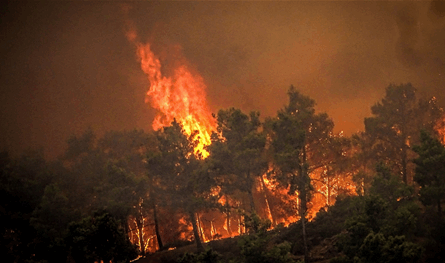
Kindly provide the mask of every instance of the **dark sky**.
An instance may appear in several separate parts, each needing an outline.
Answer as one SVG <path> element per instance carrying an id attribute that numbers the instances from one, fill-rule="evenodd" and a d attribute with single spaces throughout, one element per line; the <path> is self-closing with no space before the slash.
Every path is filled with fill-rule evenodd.
<path id="1" fill-rule="evenodd" d="M 445 4 L 438 2 L 250 2 L 130 2 L 131 6 L 128 17 L 135 25 L 142 40 L 153 44 L 153 50 L 162 56 L 172 45 L 181 45 L 184 56 L 203 77 L 208 87 L 207 98 L 212 111 L 232 106 L 246 110 L 259 110 L 262 116 L 273 116 L 286 102 L 286 91 L 291 84 L 316 100 L 318 110 L 327 112 L 334 120 L 337 131 L 344 130 L 348 135 L 363 128 L 363 118 L 370 115 L 370 106 L 382 98 L 386 87 L 391 83 L 411 82 L 423 96 L 437 96 L 441 105 L 445 105 Z M 133 46 L 126 40 L 124 26 L 126 20 L 120 2 L 12 2 L 2 6 L 0 17 L 0 83 L 1 87 L 0 106 L 1 129 L 0 148 L 18 153 L 29 148 L 44 147 L 47 157 L 54 157 L 63 151 L 67 138 L 90 127 L 99 134 L 109 130 L 150 129 L 154 111 L 143 101 L 149 84 L 139 67 Z"/>

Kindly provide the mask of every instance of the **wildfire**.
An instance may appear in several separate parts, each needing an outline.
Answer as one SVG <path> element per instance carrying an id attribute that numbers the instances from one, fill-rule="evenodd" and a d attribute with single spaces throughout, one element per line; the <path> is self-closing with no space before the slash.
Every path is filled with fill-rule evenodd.
<path id="1" fill-rule="evenodd" d="M 194 73 L 183 58 L 175 60 L 174 66 L 169 64 L 166 71 L 166 66 L 162 64 L 161 60 L 152 50 L 152 46 L 148 43 L 142 43 L 139 39 L 138 35 L 131 22 L 127 21 L 126 37 L 136 48 L 136 53 L 142 70 L 146 75 L 150 85 L 146 94 L 146 100 L 158 113 L 153 121 L 152 126 L 155 131 L 169 125 L 174 120 L 182 124 L 186 134 L 190 135 L 196 131 L 199 139 L 198 145 L 195 149 L 196 154 L 201 152 L 203 159 L 210 154 L 203 148 L 211 143 L 210 137 L 211 131 L 216 129 L 215 121 L 209 110 L 206 99 L 206 86 L 203 79 L 198 73 Z M 263 174 L 258 180 L 255 193 L 257 202 L 263 217 L 268 219 L 276 225 L 280 222 L 286 226 L 298 220 L 300 216 L 296 214 L 299 205 L 297 196 L 288 196 L 287 189 L 280 189 L 274 181 Z M 196 221 L 201 239 L 206 242 L 223 237 L 229 237 L 246 233 L 243 214 L 238 212 L 241 208 L 238 200 L 229 196 L 223 196 L 218 200 L 222 207 L 232 207 L 224 213 L 220 211 L 210 211 L 196 214 Z M 312 198 L 308 219 L 312 219 L 320 208 L 331 205 L 343 182 L 327 177 L 325 173 L 317 175 L 313 173 L 310 178 L 319 176 L 318 181 L 320 185 L 316 185 L 319 193 L 318 198 Z M 138 226 L 135 218 L 128 221 L 132 227 L 131 238 L 133 243 L 137 244 L 146 251 L 152 252 L 157 249 L 154 232 L 150 224 L 145 224 L 145 217 L 142 221 L 142 228 Z M 178 226 L 188 226 L 186 230 L 181 230 L 179 238 L 183 240 L 192 240 L 192 228 L 187 221 L 187 215 L 179 219 Z M 217 196 L 220 191 L 219 187 L 212 190 L 212 196 Z M 124 6 L 124 12 L 128 12 L 128 6 Z M 322 182 L 327 186 L 325 190 Z M 268 172 L 272 172 L 271 168 Z"/>

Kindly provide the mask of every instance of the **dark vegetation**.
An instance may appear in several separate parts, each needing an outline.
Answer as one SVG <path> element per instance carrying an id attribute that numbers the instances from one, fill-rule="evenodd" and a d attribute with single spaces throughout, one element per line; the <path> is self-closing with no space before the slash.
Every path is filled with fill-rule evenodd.
<path id="1" fill-rule="evenodd" d="M 445 197 L 445 181 L 444 114 L 434 99 L 424 100 L 416 97 L 416 90 L 409 84 L 389 85 L 383 99 L 372 107 L 373 116 L 365 119 L 365 130 L 349 137 L 333 133 L 334 124 L 327 114 L 314 112 L 315 102 L 292 87 L 288 91 L 289 103 L 274 117 L 261 122 L 258 111 L 246 114 L 237 109 L 220 110 L 216 116 L 217 130 L 212 136 L 212 144 L 206 148 L 210 156 L 203 158 L 194 149 L 198 142 L 197 133 L 185 135 L 180 124 L 175 122 L 161 130 L 148 133 L 142 131 L 110 132 L 98 139 L 91 130 L 69 139 L 66 153 L 55 161 L 46 161 L 40 151 L 32 151 L 13 158 L 5 152 L 0 154 L 0 176 L 1 254 L 2 262 L 128 262 L 140 255 L 139 262 L 234 262 L 283 263 L 306 262 L 445 262 L 445 221 L 442 207 Z M 203 232 L 204 213 L 218 213 L 222 219 L 219 227 L 227 229 L 223 236 L 214 226 L 211 231 Z M 262 195 L 269 208 L 269 216 L 257 197 Z M 295 218 L 294 223 L 284 226 L 289 218 Z"/>

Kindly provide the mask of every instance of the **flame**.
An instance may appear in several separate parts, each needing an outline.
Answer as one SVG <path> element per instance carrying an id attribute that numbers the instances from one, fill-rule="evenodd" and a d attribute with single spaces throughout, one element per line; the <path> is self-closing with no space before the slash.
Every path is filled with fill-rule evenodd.
<path id="1" fill-rule="evenodd" d="M 197 131 L 198 144 L 195 148 L 195 153 L 200 152 L 204 158 L 208 156 L 208 152 L 203 148 L 211 143 L 210 136 L 212 130 L 215 130 L 216 125 L 206 101 L 206 86 L 202 77 L 197 73 L 192 73 L 184 58 L 176 59 L 174 67 L 169 77 L 162 73 L 163 68 L 160 59 L 152 52 L 150 43 L 140 43 L 136 29 L 131 21 L 127 19 L 125 34 L 129 42 L 135 45 L 138 58 L 142 70 L 146 75 L 150 83 L 150 86 L 146 94 L 146 101 L 159 112 L 153 121 L 152 126 L 154 130 L 170 125 L 172 121 L 176 119 L 183 127 L 187 136 Z M 130 7 L 124 5 L 122 8 L 126 16 Z"/>
<path id="2" fill-rule="evenodd" d="M 187 135 L 191 135 L 195 131 L 197 131 L 199 140 L 198 146 L 195 148 L 195 152 L 201 152 L 204 158 L 208 156 L 208 152 L 204 150 L 204 146 L 211 144 L 210 137 L 211 131 L 215 129 L 215 124 L 207 105 L 205 94 L 206 86 L 201 76 L 192 74 L 188 67 L 182 64 L 173 70 L 173 75 L 169 77 L 164 76 L 161 72 L 161 62 L 150 49 L 150 44 L 138 44 L 137 51 L 141 64 L 141 68 L 147 76 L 150 83 L 150 87 L 146 99 L 155 109 L 159 110 L 159 114 L 155 118 L 152 125 L 155 130 L 170 125 L 175 118 L 182 125 Z"/>

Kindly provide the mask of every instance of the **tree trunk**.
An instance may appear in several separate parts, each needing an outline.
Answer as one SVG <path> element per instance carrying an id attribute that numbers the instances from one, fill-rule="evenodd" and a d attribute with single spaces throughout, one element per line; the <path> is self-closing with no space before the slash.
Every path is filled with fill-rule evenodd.
<path id="1" fill-rule="evenodd" d="M 307 193 L 306 188 L 310 182 L 308 173 L 307 164 L 306 146 L 304 146 L 302 150 L 302 160 L 300 168 L 300 179 L 302 184 L 300 187 L 300 198 L 301 204 L 300 208 L 301 212 L 302 228 L 303 239 L 304 245 L 304 261 L 305 263 L 309 263 L 309 256 L 307 244 L 306 227 L 305 223 L 306 225 L 305 219 L 306 221 L 307 203 Z"/>
<path id="2" fill-rule="evenodd" d="M 199 214 L 196 214 L 197 224 L 199 234 L 202 241 L 205 241 L 206 240 L 205 235 L 203 231 L 203 227 L 201 223 L 201 217 L 200 219 Z"/>
<path id="3" fill-rule="evenodd" d="M 140 251 L 142 256 L 145 256 L 145 247 L 143 233 L 143 218 L 141 213 L 140 216 L 140 217 L 136 219 L 136 221 L 138 229 L 139 235 Z"/>
<path id="4" fill-rule="evenodd" d="M 407 168 L 407 151 L 406 146 L 405 144 L 402 148 L 402 174 L 403 182 L 407 185 L 408 185 Z"/>
<path id="5" fill-rule="evenodd" d="M 250 205 L 251 211 L 250 211 L 252 214 L 255 213 L 255 204 L 253 194 L 253 192 L 251 188 L 248 192 L 249 197 L 250 201 Z"/>
<path id="6" fill-rule="evenodd" d="M 441 202 L 441 198 L 438 198 L 437 202 L 438 208 L 438 215 L 440 219 L 442 216 Z"/>
<path id="7" fill-rule="evenodd" d="M 268 199 L 268 189 L 265 184 L 263 176 L 259 177 L 261 178 L 262 189 L 263 189 L 265 201 L 267 206 L 267 208 L 271 218 L 272 223 L 275 227 L 277 225 L 273 215 L 272 212 Z"/>
<path id="8" fill-rule="evenodd" d="M 192 223 L 193 231 L 194 236 L 197 247 L 197 250 L 200 252 L 204 251 L 204 248 L 200 238 L 198 227 L 196 223 L 196 219 L 195 214 L 194 212 L 189 212 L 190 219 Z"/>
<path id="9" fill-rule="evenodd" d="M 331 204 L 330 200 L 331 198 L 331 182 L 330 173 L 328 169 L 327 178 L 327 206 L 329 207 Z"/>
<path id="10" fill-rule="evenodd" d="M 306 196 L 307 196 L 305 187 L 301 190 L 300 191 L 300 199 L 301 203 L 300 208 L 302 227 L 303 242 L 304 248 L 304 262 L 307 263 L 309 262 L 309 257 L 307 244 L 306 225 L 306 221 L 307 203 Z"/>
<path id="11" fill-rule="evenodd" d="M 158 221 L 156 205 L 154 201 L 152 201 L 153 215 L 155 227 L 155 232 L 158 245 L 160 251 L 161 250 L 163 249 L 163 244 L 161 238 L 159 227 L 159 223 Z"/>
<path id="12" fill-rule="evenodd" d="M 225 195 L 226 203 L 225 202 L 226 212 L 226 223 L 227 231 L 230 237 L 234 237 L 233 236 L 230 223 L 230 209 L 229 204 L 228 197 L 229 196 Z"/>

